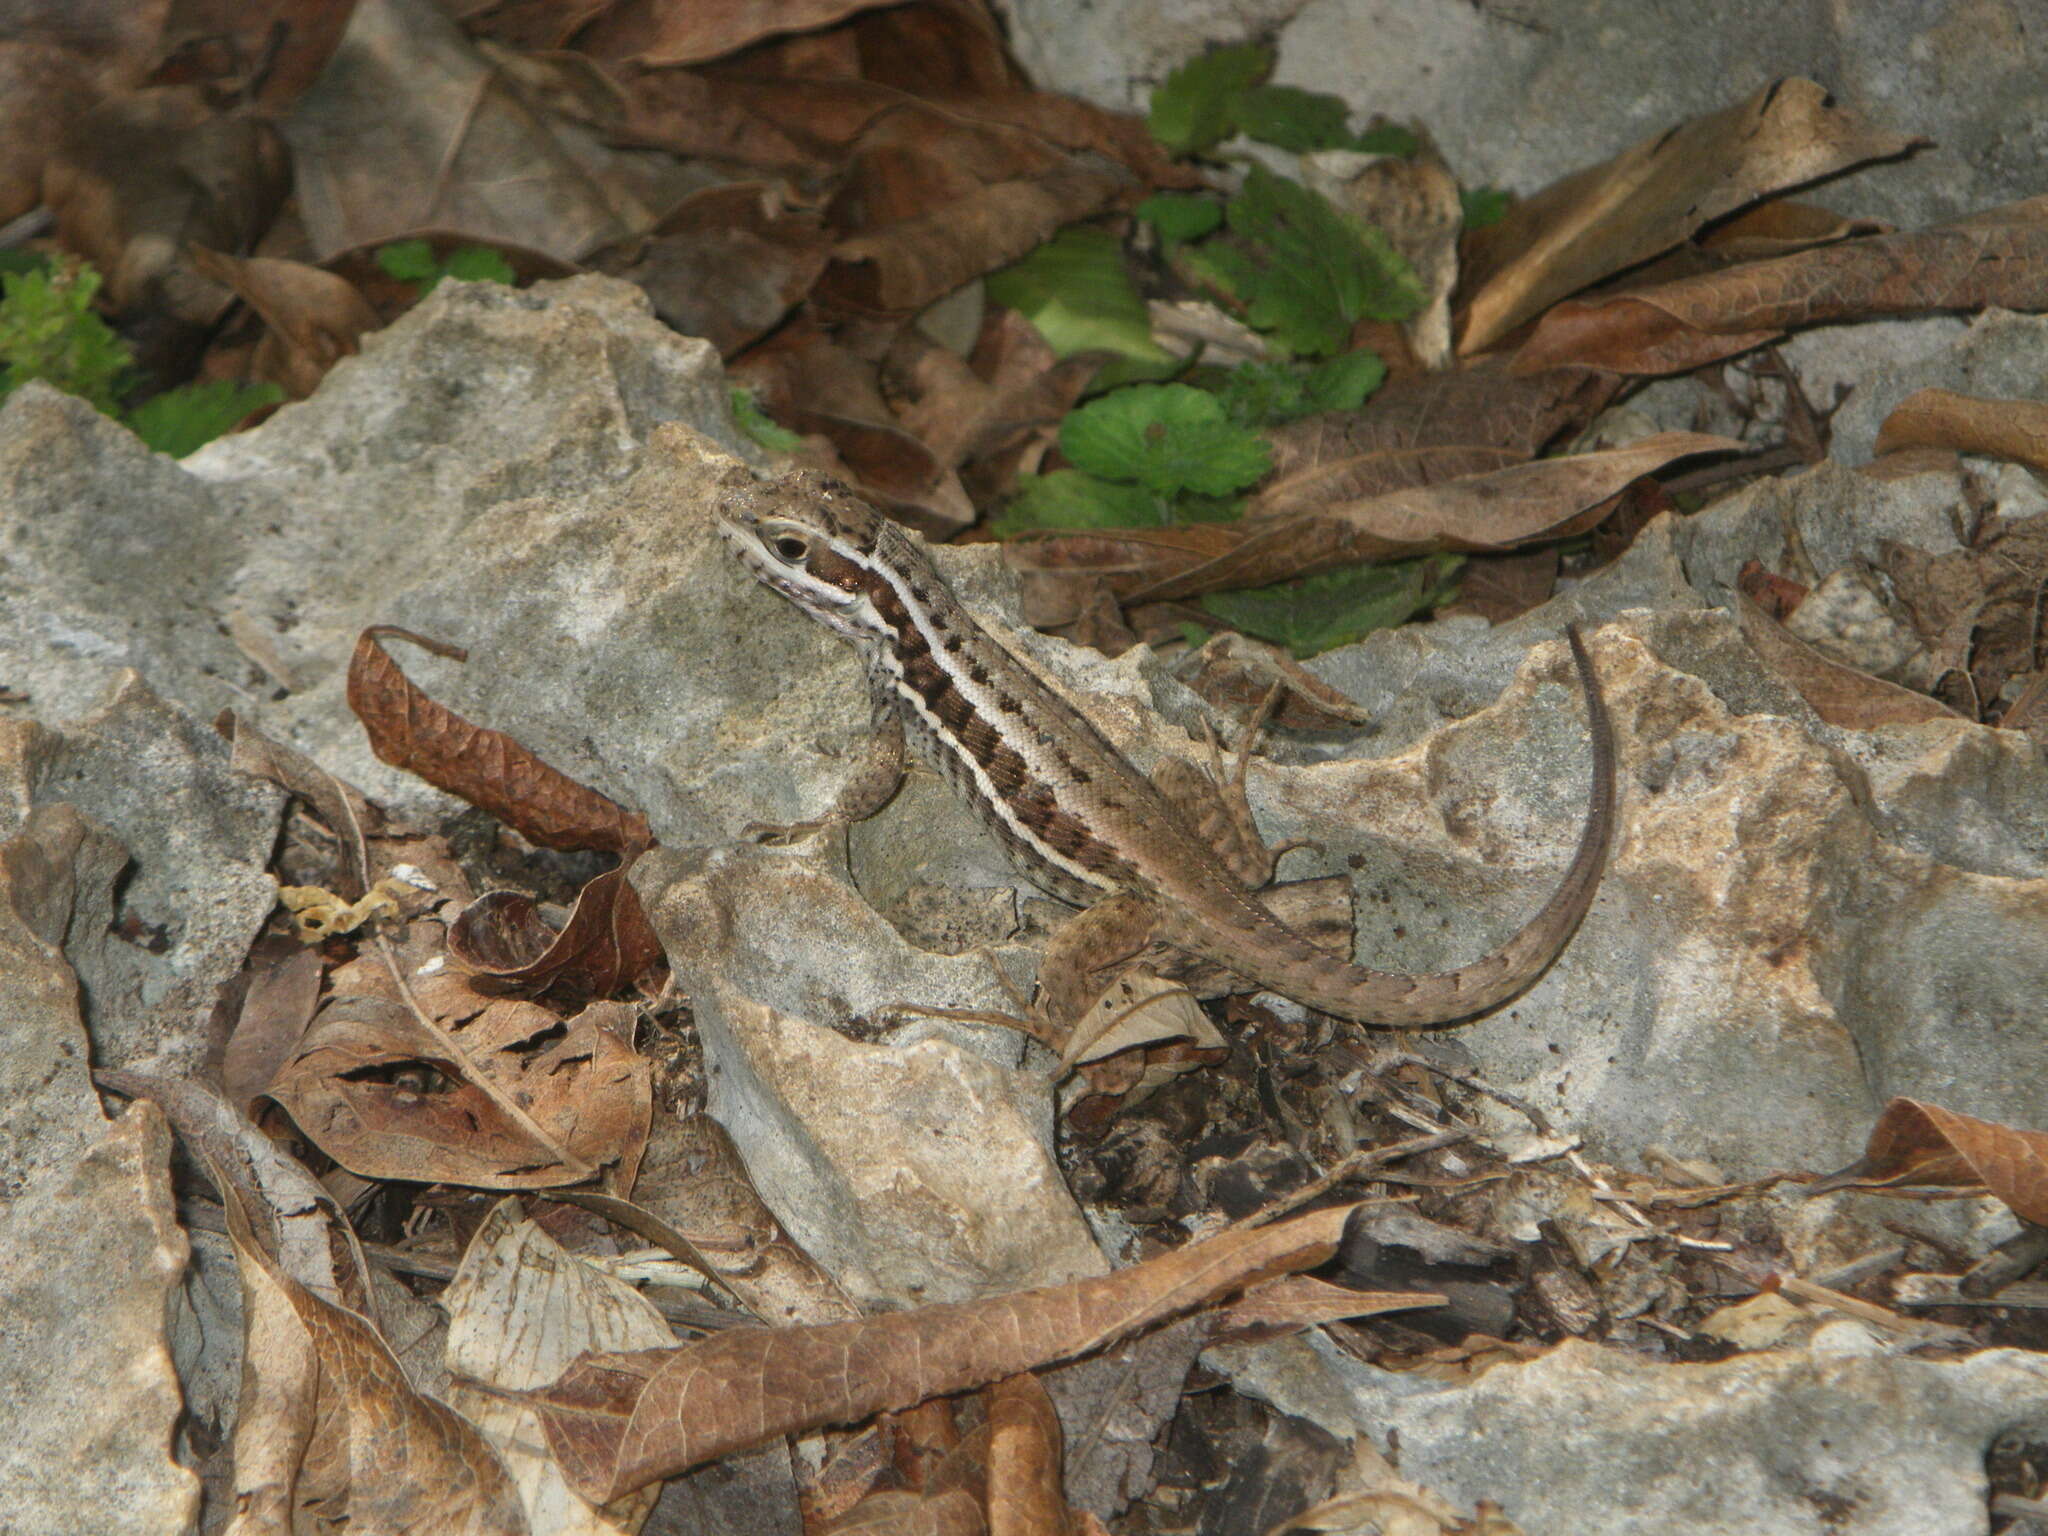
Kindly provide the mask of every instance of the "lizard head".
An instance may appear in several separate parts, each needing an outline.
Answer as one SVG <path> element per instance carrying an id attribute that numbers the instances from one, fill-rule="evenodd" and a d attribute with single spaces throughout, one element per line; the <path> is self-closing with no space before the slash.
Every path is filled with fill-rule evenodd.
<path id="1" fill-rule="evenodd" d="M 874 593 L 887 582 L 878 568 L 878 550 L 894 533 L 893 525 L 841 484 L 823 476 L 803 471 L 772 482 L 742 482 L 722 497 L 717 514 L 718 529 L 756 579 L 829 628 L 855 641 L 884 641 L 892 632 L 875 608 Z"/>

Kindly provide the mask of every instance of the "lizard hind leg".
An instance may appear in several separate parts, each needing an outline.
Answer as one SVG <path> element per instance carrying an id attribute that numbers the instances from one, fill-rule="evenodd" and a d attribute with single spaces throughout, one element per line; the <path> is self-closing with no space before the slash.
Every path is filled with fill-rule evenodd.
<path id="1" fill-rule="evenodd" d="M 1100 974 L 1134 957 L 1149 945 L 1158 925 L 1158 911 L 1151 901 L 1125 891 L 1107 897 L 1068 920 L 1050 937 L 1041 962 L 1035 1011 L 1050 1033 L 1062 1042 L 1102 993 L 1108 978 Z"/>

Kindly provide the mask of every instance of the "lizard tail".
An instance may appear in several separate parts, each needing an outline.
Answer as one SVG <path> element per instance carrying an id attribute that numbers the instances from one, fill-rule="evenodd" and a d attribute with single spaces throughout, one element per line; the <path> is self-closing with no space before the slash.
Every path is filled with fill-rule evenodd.
<path id="1" fill-rule="evenodd" d="M 1432 1028 L 1464 1020 L 1500 1005 L 1532 984 L 1561 952 L 1591 904 L 1609 852 L 1615 820 L 1616 770 L 1611 721 L 1592 661 L 1576 625 L 1566 632 L 1586 703 L 1592 750 L 1592 784 L 1587 818 L 1572 862 L 1545 905 L 1498 949 L 1467 965 L 1447 972 L 1407 974 L 1360 966 L 1317 946 L 1268 915 L 1259 942 L 1268 955 L 1279 952 L 1282 961 L 1250 979 L 1312 1008 L 1360 1023 L 1403 1029 Z M 1227 966 L 1235 964 L 1229 954 L 1209 953 L 1205 957 Z M 1183 948 L 1199 947 L 1176 936 Z"/>

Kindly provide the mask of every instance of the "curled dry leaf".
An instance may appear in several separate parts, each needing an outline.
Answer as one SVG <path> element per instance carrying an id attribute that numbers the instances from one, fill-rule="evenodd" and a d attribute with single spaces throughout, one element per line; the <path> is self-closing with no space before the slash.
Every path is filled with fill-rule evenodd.
<path id="1" fill-rule="evenodd" d="M 602 1500 L 771 1437 L 868 1417 L 1079 1355 L 1279 1273 L 1312 1267 L 1332 1255 L 1348 1211 L 1342 1207 L 1255 1230 L 1226 1233 L 1117 1273 L 979 1302 L 936 1306 L 849 1322 L 776 1330 L 738 1330 L 676 1349 L 586 1355 L 557 1383 L 535 1396 L 552 1450 L 579 1491 Z M 1412 1299 L 1388 1297 L 1387 1310 L 1413 1305 Z"/>
<path id="2" fill-rule="evenodd" d="M 453 649 L 381 626 L 363 632 L 351 663 L 347 694 L 377 756 L 493 813 L 535 843 L 555 849 L 594 849 L 619 854 L 620 865 L 587 883 L 563 931 L 551 935 L 524 898 L 501 896 L 450 940 L 461 959 L 505 988 L 540 992 L 554 986 L 578 996 L 603 996 L 635 981 L 662 962 L 661 947 L 626 876 L 634 860 L 654 842 L 646 819 L 547 765 L 508 735 L 472 725 L 416 688 L 378 643 L 379 634 L 398 634 L 446 654 Z"/>
<path id="3" fill-rule="evenodd" d="M 450 1531 L 472 1536 L 525 1536 L 529 1529 L 511 1479 L 477 1429 L 450 1408 L 415 1391 L 388 1346 L 360 1314 L 320 1298 L 284 1271 L 256 1242 L 242 1196 L 226 1175 L 216 1175 L 241 1276 L 245 1341 L 242 1390 L 233 1444 L 237 1530 L 289 1531 L 338 1521 L 357 1531 Z"/>
<path id="4" fill-rule="evenodd" d="M 2037 474 L 2048 473 L 2048 403 L 2032 400 L 2011 400 L 1974 397 L 1938 388 L 1919 389 L 1896 406 L 1883 422 L 1874 450 L 1877 455 L 1915 448 L 1935 448 L 1985 455 L 2025 465 Z"/>
<path id="5" fill-rule="evenodd" d="M 1512 208 L 1501 222 L 1472 236 L 1466 247 L 1466 283 L 1471 294 L 1460 352 L 1481 352 L 1557 301 L 1680 243 L 1704 225 L 1766 194 L 1824 177 L 1863 161 L 1892 157 L 1927 141 L 1881 131 L 1831 102 L 1824 87 L 1795 77 L 1771 83 L 1743 102 L 1658 133 L 1606 163 L 1568 176 Z"/>
<path id="6" fill-rule="evenodd" d="M 615 1160 L 628 1178 L 645 1145 L 651 1113 L 649 1065 L 631 1047 L 634 1010 L 618 1004 L 595 1004 L 567 1023 L 537 1004 L 507 999 L 491 1002 L 467 1022 L 440 1027 L 380 998 L 339 998 L 321 1014 L 269 1092 L 326 1155 L 363 1178 L 455 1183 L 484 1189 L 539 1189 L 580 1182 Z"/>
<path id="7" fill-rule="evenodd" d="M 380 644 L 381 637 L 404 638 L 436 654 L 463 661 L 467 652 L 392 626 L 372 626 L 360 635 L 348 674 L 347 697 L 377 757 L 487 811 L 543 848 L 637 854 L 654 844 L 647 820 L 546 764 L 510 736 L 471 724 L 415 687 Z"/>
<path id="8" fill-rule="evenodd" d="M 1793 329 L 1847 321 L 1999 306 L 2024 311 L 2048 310 L 2048 198 L 2042 196 L 1921 230 L 1867 237 L 1609 297 L 1561 304 L 1546 314 L 1514 359 L 1518 373 L 1576 364 L 1635 375 L 1682 372 L 1769 342 Z"/>
<path id="9" fill-rule="evenodd" d="M 1976 1188 L 1988 1191 L 2022 1219 L 2038 1226 L 2048 1226 L 2048 1132 L 2026 1131 L 1950 1111 L 1932 1103 L 1896 1096 L 1885 1106 L 1869 1136 L 1863 1158 L 1807 1187 L 1809 1196 L 1847 1187 L 1881 1192 L 1902 1186 Z"/>
<path id="10" fill-rule="evenodd" d="M 1779 624 L 1749 592 L 1757 585 L 1747 579 L 1735 594 L 1736 615 L 1745 638 L 1769 668 L 1793 687 L 1823 721 L 1842 729 L 1864 730 L 1962 717 L 1933 697 L 1871 675 L 1827 658 Z"/>
<path id="11" fill-rule="evenodd" d="M 629 882 L 630 863 L 594 877 L 581 889 L 568 919 L 558 933 L 547 922 L 532 898 L 516 891 L 491 891 L 468 906 L 448 930 L 449 953 L 479 981 L 480 990 L 509 991 L 536 996 L 546 992 L 578 998 L 607 997 L 663 964 L 663 951 Z"/>

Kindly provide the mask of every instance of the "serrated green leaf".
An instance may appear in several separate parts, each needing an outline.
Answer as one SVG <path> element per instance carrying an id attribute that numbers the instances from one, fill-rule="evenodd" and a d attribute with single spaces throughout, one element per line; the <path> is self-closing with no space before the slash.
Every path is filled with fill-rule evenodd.
<path id="1" fill-rule="evenodd" d="M 1170 363 L 1173 356 L 1151 340 L 1149 315 L 1125 268 L 1120 241 L 1106 230 L 1075 226 L 1064 231 L 1011 265 L 986 278 L 987 298 L 1023 313 L 1060 357 L 1100 349 L 1150 364 Z"/>
<path id="2" fill-rule="evenodd" d="M 1461 556 L 1441 554 L 1335 571 L 1269 587 L 1203 595 L 1202 607 L 1241 632 L 1288 646 L 1299 657 L 1305 658 L 1396 624 L 1454 599 Z"/>
<path id="3" fill-rule="evenodd" d="M 1270 332 L 1291 351 L 1316 355 L 1338 351 L 1348 338 L 1351 325 L 1360 318 L 1403 320 L 1422 307 L 1424 292 L 1413 271 L 1379 231 L 1347 216 L 1314 191 L 1253 165 L 1240 194 L 1227 207 L 1230 236 L 1213 242 L 1203 252 L 1224 274 L 1231 290 L 1244 304 L 1248 324 Z"/>
<path id="4" fill-rule="evenodd" d="M 423 239 L 409 239 L 388 244 L 378 249 L 376 256 L 377 265 L 387 275 L 399 281 L 424 282 L 434 277 L 439 270 L 429 243 Z"/>
<path id="5" fill-rule="evenodd" d="M 1170 155 L 1188 155 L 1216 144 L 1231 132 L 1242 96 L 1270 73 L 1275 57 L 1271 49 L 1257 44 L 1214 49 L 1174 70 L 1152 94 L 1147 126 Z"/>
<path id="6" fill-rule="evenodd" d="M 284 391 L 273 383 L 221 379 L 187 384 L 158 394 L 131 410 L 126 417 L 127 426 L 152 449 L 179 459 L 231 430 L 253 411 L 284 399 Z"/>
<path id="7" fill-rule="evenodd" d="M 1157 496 L 1140 486 L 1113 484 L 1073 468 L 1021 478 L 1019 493 L 989 527 L 1001 538 L 1038 530 L 1074 530 L 1158 526 L 1169 521 L 1166 507 Z"/>
<path id="8" fill-rule="evenodd" d="M 1273 427 L 1324 411 L 1356 409 L 1384 379 L 1386 370 L 1381 358 L 1367 349 L 1340 355 L 1312 368 L 1280 362 L 1248 362 L 1228 371 L 1211 386 L 1233 424 L 1248 428 Z"/>
<path id="9" fill-rule="evenodd" d="M 88 264 L 67 262 L 36 270 L 0 275 L 0 399 L 34 378 L 84 399 L 102 411 L 113 415 L 119 398 L 132 380 L 132 352 L 92 309 L 92 300 L 102 283 L 99 273 Z"/>
<path id="10" fill-rule="evenodd" d="M 1224 206 L 1217 199 L 1190 194 L 1158 193 L 1141 202 L 1132 210 L 1135 216 L 1154 225 L 1163 240 L 1173 242 L 1192 240 L 1212 232 L 1223 224 Z"/>
<path id="11" fill-rule="evenodd" d="M 753 441 L 772 452 L 790 452 L 802 444 L 802 436 L 779 425 L 762 410 L 750 390 L 743 386 L 736 384 L 729 386 L 730 408 L 736 425 Z"/>
<path id="12" fill-rule="evenodd" d="M 488 247 L 469 245 L 454 250 L 445 263 L 442 275 L 462 281 L 487 281 L 510 285 L 515 282 L 516 273 L 500 252 Z"/>
<path id="13" fill-rule="evenodd" d="M 1298 154 L 1345 147 L 1352 143 L 1348 131 L 1349 107 L 1338 97 L 1289 86 L 1259 85 L 1242 92 L 1235 114 L 1235 127 L 1251 138 Z"/>
<path id="14" fill-rule="evenodd" d="M 1257 437 L 1231 424 L 1216 396 L 1183 384 L 1133 385 L 1082 406 L 1063 419 L 1060 435 L 1061 452 L 1077 467 L 1108 480 L 1137 483 L 1164 496 L 1190 490 L 1208 496 L 1226 496 L 1255 482 L 1271 468 L 1271 449 Z"/>
<path id="15" fill-rule="evenodd" d="M 1380 124 L 1352 138 L 1346 147 L 1362 153 L 1410 157 L 1420 150 L 1420 140 L 1412 131 L 1395 124 Z"/>
<path id="16" fill-rule="evenodd" d="M 1508 193 L 1500 189 L 1489 186 L 1462 188 L 1460 193 L 1463 213 L 1463 224 L 1466 229 L 1479 229 L 1498 223 L 1505 218 L 1512 201 Z"/>

